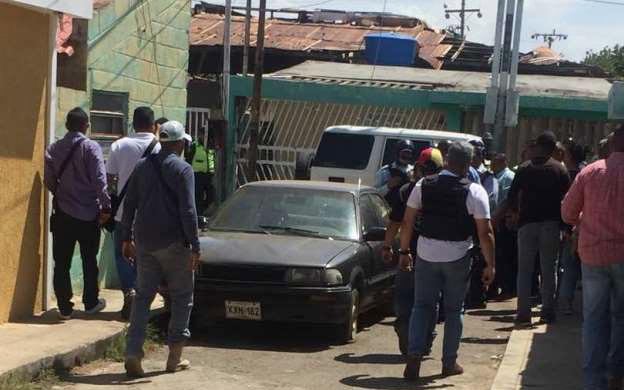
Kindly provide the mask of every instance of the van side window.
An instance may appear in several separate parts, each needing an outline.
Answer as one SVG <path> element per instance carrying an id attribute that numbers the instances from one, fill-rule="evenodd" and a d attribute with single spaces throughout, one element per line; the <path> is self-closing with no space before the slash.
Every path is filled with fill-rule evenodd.
<path id="1" fill-rule="evenodd" d="M 357 134 L 347 134 L 326 132 L 322 138 L 312 165 L 318 167 L 363 170 L 367 168 L 375 138 L 373 135 Z"/>
<path id="2" fill-rule="evenodd" d="M 391 163 L 395 160 L 397 151 L 396 150 L 396 146 L 397 142 L 401 140 L 400 138 L 387 138 L 384 150 L 383 158 L 381 167 Z M 412 139 L 416 149 L 414 155 L 416 159 L 417 159 L 421 151 L 431 146 L 431 142 L 429 141 Z"/>

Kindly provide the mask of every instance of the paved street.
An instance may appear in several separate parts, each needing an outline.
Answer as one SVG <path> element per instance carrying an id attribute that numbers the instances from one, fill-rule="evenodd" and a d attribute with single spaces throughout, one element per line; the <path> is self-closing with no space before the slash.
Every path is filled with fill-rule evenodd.
<path id="1" fill-rule="evenodd" d="M 402 380 L 403 358 L 399 355 L 391 318 L 380 319 L 374 315 L 367 315 L 364 329 L 353 344 L 338 346 L 329 334 L 330 329 L 322 327 L 243 323 L 209 327 L 201 334 L 195 333 L 192 344 L 186 351 L 186 356 L 194 363 L 191 370 L 173 375 L 163 373 L 166 348 L 150 354 L 143 365 L 151 376 L 135 381 L 126 381 L 122 364 L 101 361 L 74 370 L 65 380 L 63 389 L 90 390 L 133 388 L 131 389 L 203 389 L 209 383 L 211 389 L 311 389 L 353 389 L 427 389 L 450 388 L 457 390 L 489 389 L 510 333 L 514 301 L 490 303 L 487 310 L 470 311 L 465 317 L 464 335 L 460 352 L 460 361 L 466 368 L 466 375 L 448 378 L 440 378 L 441 337 L 436 340 L 432 357 L 423 363 L 422 379 L 418 387 Z"/>

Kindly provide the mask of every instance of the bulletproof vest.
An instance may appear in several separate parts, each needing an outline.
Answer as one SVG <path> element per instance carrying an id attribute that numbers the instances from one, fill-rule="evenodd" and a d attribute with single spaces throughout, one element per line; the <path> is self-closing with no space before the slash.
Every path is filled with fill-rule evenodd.
<path id="1" fill-rule="evenodd" d="M 428 238 L 447 241 L 464 241 L 473 235 L 475 228 L 474 218 L 467 212 L 466 201 L 471 183 L 468 179 L 447 175 L 434 175 L 424 178 L 422 185 L 422 211 L 423 217 L 420 227 L 421 235 Z"/>

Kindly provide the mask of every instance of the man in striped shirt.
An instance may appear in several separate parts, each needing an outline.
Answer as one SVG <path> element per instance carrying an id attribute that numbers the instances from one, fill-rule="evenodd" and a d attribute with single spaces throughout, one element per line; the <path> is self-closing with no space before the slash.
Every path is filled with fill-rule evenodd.
<path id="1" fill-rule="evenodd" d="M 611 154 L 607 159 L 599 160 L 583 169 L 577 176 L 562 205 L 562 217 L 566 223 L 576 226 L 579 231 L 579 253 L 582 263 L 583 301 L 584 301 L 583 352 L 584 390 L 623 390 L 624 368 L 624 124 L 618 124 L 612 138 Z"/>

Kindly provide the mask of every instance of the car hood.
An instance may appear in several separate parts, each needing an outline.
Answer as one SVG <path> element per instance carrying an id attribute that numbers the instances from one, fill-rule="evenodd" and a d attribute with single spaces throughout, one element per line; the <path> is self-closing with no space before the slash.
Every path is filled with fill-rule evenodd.
<path id="1" fill-rule="evenodd" d="M 271 235 L 233 232 L 209 232 L 200 238 L 202 257 L 202 262 L 208 263 L 233 264 L 274 265 L 297 266 L 324 267 L 341 252 L 355 248 L 357 244 L 350 241 L 343 241 L 320 238 L 275 234 Z"/>

